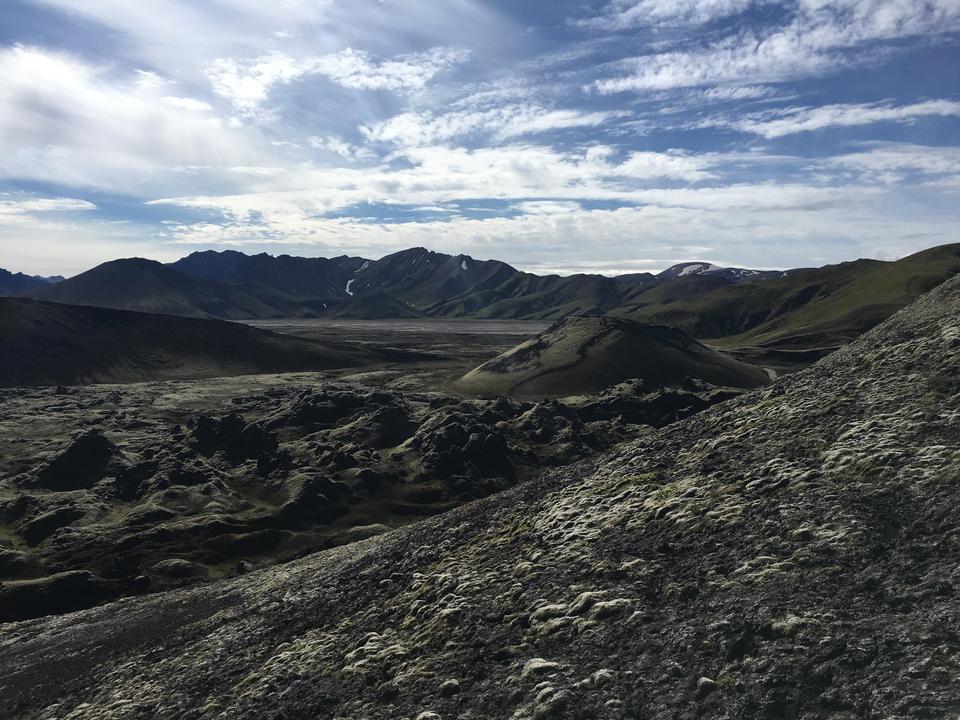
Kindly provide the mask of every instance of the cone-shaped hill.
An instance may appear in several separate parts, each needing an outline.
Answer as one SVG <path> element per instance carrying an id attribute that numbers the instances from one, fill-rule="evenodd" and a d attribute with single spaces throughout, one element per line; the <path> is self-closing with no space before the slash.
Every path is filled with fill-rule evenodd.
<path id="1" fill-rule="evenodd" d="M 675 385 L 687 378 L 696 378 L 717 385 L 747 388 L 757 387 L 769 382 L 767 373 L 761 368 L 738 361 L 709 348 L 674 328 L 648 325 L 627 319 L 596 316 L 573 316 L 557 322 L 545 331 L 472 370 L 455 383 L 455 388 L 462 392 L 484 396 L 554 397 L 596 392 L 628 378 L 640 378 L 651 387 Z"/>
<path id="2" fill-rule="evenodd" d="M 195 319 L 34 301 L 25 299 L 4 298 L 0 302 L 0 386 L 17 386 L 103 382 L 133 382 L 164 379 L 187 379 L 259 373 L 306 371 L 359 366 L 386 360 L 373 351 L 344 344 L 321 342 L 276 334 L 233 322 Z"/>

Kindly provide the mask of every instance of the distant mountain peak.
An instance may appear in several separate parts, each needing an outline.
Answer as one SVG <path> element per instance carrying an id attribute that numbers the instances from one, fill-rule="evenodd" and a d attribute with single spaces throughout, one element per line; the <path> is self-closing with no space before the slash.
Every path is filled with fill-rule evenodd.
<path id="1" fill-rule="evenodd" d="M 4 269 L 0 269 L 0 296 L 9 295 L 18 295 L 39 287 L 54 284 L 63 280 L 61 276 L 46 277 L 38 276 L 30 276 L 20 272 L 14 273 Z"/>
<path id="2" fill-rule="evenodd" d="M 713 263 L 702 261 L 693 261 L 676 264 L 657 274 L 656 277 L 662 280 L 670 280 L 697 275 L 702 275 L 720 277 L 735 282 L 746 280 L 758 280 L 784 277 L 785 271 L 777 271 L 761 270 L 746 268 L 720 266 Z"/>

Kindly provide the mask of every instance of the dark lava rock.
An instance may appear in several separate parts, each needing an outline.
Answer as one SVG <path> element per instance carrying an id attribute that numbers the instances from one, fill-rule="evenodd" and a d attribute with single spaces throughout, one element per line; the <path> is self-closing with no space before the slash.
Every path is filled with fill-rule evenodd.
<path id="1" fill-rule="evenodd" d="M 519 419 L 517 425 L 518 429 L 534 441 L 551 443 L 560 442 L 569 442 L 575 439 L 583 433 L 583 423 L 577 411 L 562 403 L 552 400 L 536 404 L 525 412 Z"/>
<path id="2" fill-rule="evenodd" d="M 118 450 L 100 431 L 95 429 L 80 433 L 62 450 L 53 457 L 37 474 L 36 485 L 50 490 L 63 491 L 88 488 L 106 476 L 108 465 Z"/>
<path id="3" fill-rule="evenodd" d="M 395 447 L 409 438 L 415 433 L 417 426 L 410 418 L 407 410 L 400 406 L 379 407 L 371 412 L 362 414 L 349 424 L 331 436 L 376 449 L 381 449 Z"/>
<path id="4" fill-rule="evenodd" d="M 162 522 L 175 516 L 174 512 L 164 507 L 151 504 L 148 504 L 137 507 L 125 515 L 123 519 L 125 525 L 131 526 L 153 524 Z"/>
<path id="5" fill-rule="evenodd" d="M 420 455 L 422 464 L 428 476 L 441 477 L 470 474 L 477 475 L 501 474 L 513 476 L 513 458 L 503 433 L 471 406 L 465 404 L 460 406 L 442 409 L 427 419 L 421 426 L 409 443 Z"/>
<path id="6" fill-rule="evenodd" d="M 268 528 L 242 534 L 231 534 L 215 537 L 206 542 L 205 547 L 208 551 L 212 551 L 215 560 L 220 561 L 231 559 L 251 557 L 271 551 L 292 536 L 291 532 L 274 528 Z"/>
<path id="7" fill-rule="evenodd" d="M 10 549 L 0 549 L 0 577 L 5 578 L 13 578 L 21 576 L 26 572 L 30 565 L 30 557 L 25 553 Z"/>
<path id="8" fill-rule="evenodd" d="M 29 580 L 6 584 L 0 587 L 0 622 L 10 622 L 30 619 L 52 614 L 71 612 L 89 607 L 109 599 L 115 595 L 117 590 L 114 584 L 104 580 L 87 571 L 71 571 L 36 580 Z"/>
<path id="9" fill-rule="evenodd" d="M 152 459 L 121 468 L 117 473 L 114 482 L 116 493 L 120 499 L 129 501 L 135 498 L 140 492 L 143 483 L 156 474 L 160 464 Z"/>
<path id="10" fill-rule="evenodd" d="M 59 529 L 67 526 L 85 514 L 83 510 L 73 507 L 62 507 L 38 516 L 26 524 L 21 533 L 28 546 L 35 547 Z"/>
<path id="11" fill-rule="evenodd" d="M 279 446 L 276 439 L 261 423 L 247 423 L 241 415 L 235 411 L 219 419 L 215 419 L 205 415 L 199 416 L 194 422 L 192 433 L 198 451 L 204 455 L 211 455 L 222 451 L 228 459 L 235 462 L 251 459 L 259 459 L 265 456 L 275 457 Z"/>
<path id="12" fill-rule="evenodd" d="M 279 508 L 274 520 L 282 527 L 290 527 L 294 528 L 307 525 L 328 524 L 349 511 L 337 502 L 346 492 L 346 487 L 323 476 L 313 476 L 305 479 L 293 497 Z"/>
<path id="13" fill-rule="evenodd" d="M 25 516 L 30 509 L 36 508 L 39 502 L 38 498 L 30 495 L 20 494 L 13 499 L 0 504 L 0 515 L 5 520 L 9 522 L 14 522 Z"/>
<path id="14" fill-rule="evenodd" d="M 306 392 L 297 397 L 293 402 L 273 415 L 267 422 L 268 429 L 285 426 L 313 427 L 333 424 L 345 418 L 363 407 L 392 403 L 393 397 L 387 393 L 361 391 L 354 388 L 332 386 L 324 388 L 318 392 Z"/>
<path id="15" fill-rule="evenodd" d="M 204 576 L 207 570 L 200 565 L 183 559 L 172 558 L 156 563 L 151 569 L 154 574 L 169 578 L 182 579 Z"/>

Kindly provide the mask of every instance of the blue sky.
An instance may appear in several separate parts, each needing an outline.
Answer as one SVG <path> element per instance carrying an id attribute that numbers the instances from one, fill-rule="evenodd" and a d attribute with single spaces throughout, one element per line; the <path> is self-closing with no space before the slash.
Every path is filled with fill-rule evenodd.
<path id="1" fill-rule="evenodd" d="M 864 257 L 890 258 L 960 239 L 960 4 L 957 0 L 529 0 L 150 0 L 6 0 L 0 8 L 0 266 L 32 273 L 74 274 L 110 258 L 136 255 L 166 261 L 206 248 L 325 256 L 347 254 L 375 257 L 411 246 L 501 259 L 533 272 L 634 272 L 694 259 L 753 267 L 797 267 Z"/>

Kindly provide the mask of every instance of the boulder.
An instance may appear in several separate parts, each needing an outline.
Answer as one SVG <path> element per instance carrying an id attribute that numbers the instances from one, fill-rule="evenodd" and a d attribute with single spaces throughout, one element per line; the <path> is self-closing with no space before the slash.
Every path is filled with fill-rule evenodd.
<path id="1" fill-rule="evenodd" d="M 78 508 L 69 506 L 59 508 L 42 514 L 30 521 L 23 527 L 21 534 L 28 546 L 34 547 L 50 536 L 57 530 L 70 524 L 84 515 L 84 511 Z"/>
<path id="2" fill-rule="evenodd" d="M 38 472 L 35 483 L 38 487 L 58 491 L 65 491 L 89 488 L 106 476 L 108 467 L 117 452 L 117 447 L 98 430 L 88 430 L 77 435 Z"/>
<path id="3" fill-rule="evenodd" d="M 201 577 L 206 575 L 206 570 L 203 566 L 184 559 L 171 558 L 156 563 L 150 570 L 155 574 L 166 578 L 179 579 L 185 579 L 195 577 Z"/>

